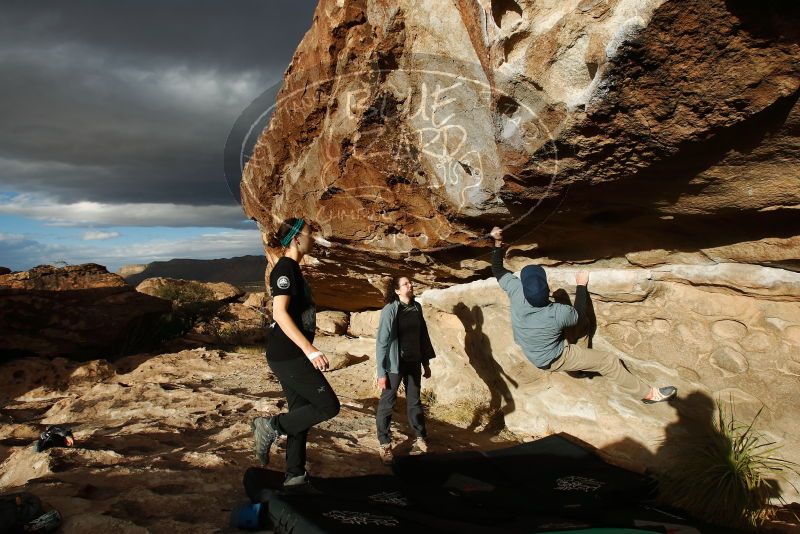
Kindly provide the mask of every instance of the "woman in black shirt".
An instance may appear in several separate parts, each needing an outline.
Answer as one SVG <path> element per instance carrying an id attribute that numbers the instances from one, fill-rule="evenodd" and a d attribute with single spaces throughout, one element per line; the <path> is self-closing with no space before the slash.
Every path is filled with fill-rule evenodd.
<path id="1" fill-rule="evenodd" d="M 414 300 L 413 285 L 407 276 L 393 277 L 387 288 L 385 298 L 386 304 L 381 313 L 376 343 L 377 384 L 381 392 L 376 418 L 381 460 L 387 465 L 393 461 L 390 432 L 391 417 L 397 396 L 397 391 L 401 382 L 405 384 L 408 420 L 416 435 L 411 454 L 427 452 L 427 435 L 423 408 L 420 400 L 421 378 L 431 376 L 429 362 L 435 355 L 420 305 Z"/>
<path id="2" fill-rule="evenodd" d="M 322 373 L 329 366 L 325 355 L 313 345 L 316 309 L 312 293 L 301 272 L 300 263 L 304 255 L 312 250 L 314 242 L 311 224 L 303 219 L 290 218 L 283 222 L 270 243 L 272 247 L 285 246 L 285 254 L 277 261 L 270 274 L 270 291 L 273 298 L 273 318 L 275 322 L 267 343 L 266 358 L 271 369 L 280 382 L 288 403 L 289 412 L 267 417 L 256 417 L 251 424 L 255 439 L 255 454 L 263 465 L 268 464 L 270 448 L 279 435 L 287 434 L 286 457 L 286 479 L 283 485 L 288 489 L 307 489 L 306 456 L 306 444 L 308 431 L 312 426 L 338 415 L 340 405 L 336 395 Z"/>

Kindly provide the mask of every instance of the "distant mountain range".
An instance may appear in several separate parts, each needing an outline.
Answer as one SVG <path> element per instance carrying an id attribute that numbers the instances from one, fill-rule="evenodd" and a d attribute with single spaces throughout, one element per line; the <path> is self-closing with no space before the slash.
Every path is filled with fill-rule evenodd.
<path id="1" fill-rule="evenodd" d="M 263 256 L 250 255 L 239 257 L 209 260 L 189 259 L 175 259 L 167 261 L 158 261 L 147 264 L 125 265 L 116 272 L 134 287 L 147 278 L 162 277 L 201 281 L 206 282 L 228 282 L 244 290 L 255 291 L 264 291 L 264 275 L 268 260 Z"/>

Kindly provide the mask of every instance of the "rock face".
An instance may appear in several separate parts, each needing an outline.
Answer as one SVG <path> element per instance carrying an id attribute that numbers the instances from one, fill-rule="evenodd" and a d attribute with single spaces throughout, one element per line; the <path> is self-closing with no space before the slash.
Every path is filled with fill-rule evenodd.
<path id="1" fill-rule="evenodd" d="M 143 272 L 148 266 L 147 264 L 127 264 L 118 269 L 116 274 L 124 278 L 138 274 Z"/>
<path id="2" fill-rule="evenodd" d="M 800 461 L 800 435 L 794 422 L 800 415 L 800 406 L 795 400 L 800 369 L 800 274 L 763 266 L 742 272 L 739 265 L 731 265 L 726 279 L 718 271 L 702 276 L 688 276 L 686 266 L 663 267 L 656 270 L 591 269 L 589 286 L 596 325 L 593 346 L 620 356 L 631 370 L 653 385 L 673 384 L 679 389 L 681 401 L 668 405 L 647 406 L 622 394 L 603 378 L 575 378 L 566 374 L 541 371 L 529 364 L 513 340 L 509 317 L 508 299 L 493 279 L 424 293 L 422 300 L 438 359 L 431 382 L 439 399 L 452 403 L 463 397 L 490 397 L 490 406 L 502 412 L 509 430 L 536 436 L 565 431 L 599 447 L 620 463 L 635 467 L 669 467 L 656 452 L 668 433 L 687 413 L 697 415 L 717 400 L 727 409 L 731 403 L 739 420 L 749 423 L 763 405 L 757 426 L 782 447 L 779 454 L 790 461 Z M 548 280 L 556 298 L 574 297 L 574 269 L 547 268 Z M 798 498 L 791 486 L 785 483 L 780 486 L 790 500 Z M 800 477 L 791 474 L 790 482 L 797 486 Z"/>
<path id="3" fill-rule="evenodd" d="M 163 278 L 153 278 L 142 281 L 136 288 L 137 291 L 160 298 L 172 300 L 174 309 L 196 316 L 197 321 L 186 335 L 187 340 L 202 343 L 229 346 L 260 344 L 264 339 L 266 321 L 270 320 L 270 314 L 264 305 L 264 293 L 255 293 L 245 297 L 245 293 L 233 285 L 223 282 L 199 282 L 192 280 L 186 280 Z M 194 310 L 186 310 L 187 305 Z"/>
<path id="4" fill-rule="evenodd" d="M 82 265 L 72 265 L 61 268 L 54 267 L 49 265 L 42 265 L 27 271 L 4 275 L 0 279 L 0 287 L 5 290 L 38 291 L 62 291 L 92 289 L 101 287 L 131 289 L 124 280 L 117 275 L 108 272 L 105 267 L 95 264 L 84 264 Z"/>
<path id="5" fill-rule="evenodd" d="M 351 313 L 348 333 L 354 336 L 363 337 L 375 337 L 378 329 L 380 315 L 380 311 L 368 311 L 368 312 Z"/>
<path id="6" fill-rule="evenodd" d="M 266 239 L 282 218 L 301 215 L 314 220 L 334 246 L 307 258 L 305 269 L 323 306 L 350 311 L 381 308 L 381 287 L 389 275 L 410 275 L 419 289 L 438 288 L 425 294 L 435 344 L 441 353 L 434 376 L 437 398 L 449 403 L 467 397 L 490 398 L 489 410 L 500 410 L 510 428 L 538 435 L 565 430 L 638 467 L 661 460 L 653 454 L 659 440 L 680 426 L 688 412 L 707 413 L 714 400 L 731 401 L 744 421 L 765 404 L 760 422 L 790 460 L 800 461 L 800 439 L 795 430 L 800 322 L 800 234 L 797 222 L 800 190 L 800 6 L 711 0 L 574 0 L 559 2 L 492 0 L 441 2 L 320 0 L 312 26 L 293 57 L 268 128 L 262 132 L 243 172 L 241 192 L 245 213 L 258 221 Z M 570 287 L 576 266 L 590 267 L 597 325 L 595 343 L 624 357 L 648 382 L 673 382 L 686 394 L 674 409 L 622 398 L 602 380 L 551 375 L 532 369 L 512 341 L 505 298 L 490 277 L 485 235 L 493 225 L 503 226 L 511 244 L 506 263 L 515 270 L 531 262 L 551 266 L 551 287 Z M 351 315 L 350 334 L 374 336 L 375 312 Z"/>
<path id="7" fill-rule="evenodd" d="M 243 296 L 244 292 L 231 284 L 223 282 L 197 282 L 193 280 L 185 280 L 165 278 L 149 278 L 135 287 L 138 292 L 158 297 L 167 287 L 178 288 L 193 285 L 197 285 L 201 286 L 209 292 L 210 300 L 219 301 L 229 301 Z"/>
<path id="8" fill-rule="evenodd" d="M 430 286 L 475 279 L 486 267 L 462 262 L 481 253 L 453 245 L 474 243 L 492 224 L 511 225 L 508 235 L 523 245 L 535 245 L 535 256 L 561 261 L 592 260 L 663 249 L 661 263 L 677 263 L 674 254 L 711 252 L 712 261 L 745 261 L 800 268 L 795 209 L 800 202 L 798 125 L 800 121 L 799 7 L 713 1 L 575 1 L 550 4 L 519 0 L 437 3 L 323 0 L 286 74 L 275 112 L 244 170 L 241 191 L 245 210 L 269 234 L 281 218 L 301 214 L 318 222 L 327 237 L 345 248 L 334 248 L 318 270 L 321 277 L 332 264 L 364 280 L 406 269 L 431 277 Z M 424 253 L 398 258 L 416 249 L 432 253 L 441 263 L 431 263 Z"/>
<path id="9" fill-rule="evenodd" d="M 131 352 L 148 346 L 160 316 L 172 309 L 168 302 L 137 292 L 120 277 L 95 264 L 86 264 L 59 268 L 44 265 L 28 271 L 0 276 L 0 355 L 7 357 L 38 355 L 53 357 L 66 356 L 85 360 L 100 356 L 109 357 Z"/>
<path id="10" fill-rule="evenodd" d="M 243 304 L 246 306 L 258 308 L 262 308 L 266 307 L 266 304 L 269 299 L 266 298 L 266 293 L 264 292 L 249 293 Z"/>
<path id="11" fill-rule="evenodd" d="M 230 346 L 251 346 L 261 344 L 265 338 L 265 324 L 272 319 L 258 309 L 236 302 L 229 302 L 215 308 L 213 312 L 213 316 L 196 324 L 186 336 L 187 339 L 207 344 Z"/>
<path id="12" fill-rule="evenodd" d="M 332 335 L 339 335 L 347 333 L 349 322 L 349 315 L 343 312 L 329 311 L 324 311 L 317 313 L 316 320 L 317 329 L 321 332 Z"/>

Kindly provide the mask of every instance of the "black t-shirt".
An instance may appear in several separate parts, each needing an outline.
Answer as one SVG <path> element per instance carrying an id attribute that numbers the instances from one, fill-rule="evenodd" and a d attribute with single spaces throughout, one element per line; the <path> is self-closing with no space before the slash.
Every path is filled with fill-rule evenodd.
<path id="1" fill-rule="evenodd" d="M 315 304 L 311 290 L 303 276 L 298 263 L 291 258 L 285 256 L 280 258 L 270 274 L 270 291 L 273 298 L 280 295 L 290 295 L 288 311 L 290 317 L 309 341 L 313 342 L 316 326 L 316 313 Z M 275 324 L 267 346 L 267 357 L 272 360 L 286 360 L 305 356 L 303 352 L 281 329 L 279 325 Z"/>
<path id="2" fill-rule="evenodd" d="M 403 361 L 415 362 L 421 360 L 421 313 L 413 300 L 407 305 L 400 301 L 398 308 L 398 333 L 401 352 L 400 356 Z"/>

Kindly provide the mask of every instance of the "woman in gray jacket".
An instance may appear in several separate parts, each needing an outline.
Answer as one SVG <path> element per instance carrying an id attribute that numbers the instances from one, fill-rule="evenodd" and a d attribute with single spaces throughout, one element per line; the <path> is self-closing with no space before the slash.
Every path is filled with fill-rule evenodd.
<path id="1" fill-rule="evenodd" d="M 421 377 L 431 377 L 429 362 L 435 355 L 420 304 L 415 301 L 412 283 L 408 277 L 399 276 L 391 278 L 385 293 L 385 305 L 381 312 L 376 344 L 377 384 L 381 392 L 376 417 L 381 460 L 388 465 L 393 461 L 390 432 L 391 417 L 397 397 L 397 391 L 401 382 L 405 385 L 408 420 L 417 436 L 413 445 L 412 455 L 427 452 L 426 431 L 424 413 L 420 399 Z"/>

